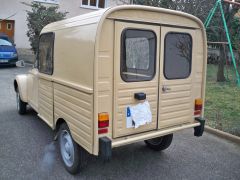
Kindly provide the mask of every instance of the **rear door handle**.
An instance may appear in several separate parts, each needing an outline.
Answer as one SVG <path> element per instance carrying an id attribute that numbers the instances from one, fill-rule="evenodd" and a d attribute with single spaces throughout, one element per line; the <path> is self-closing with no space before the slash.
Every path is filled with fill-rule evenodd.
<path id="1" fill-rule="evenodd" d="M 172 89 L 167 87 L 168 86 L 163 86 L 162 89 L 163 92 L 170 91 Z"/>
<path id="2" fill-rule="evenodd" d="M 134 94 L 134 98 L 138 100 L 145 100 L 146 98 L 146 94 L 142 92 L 138 93 L 136 93 Z"/>

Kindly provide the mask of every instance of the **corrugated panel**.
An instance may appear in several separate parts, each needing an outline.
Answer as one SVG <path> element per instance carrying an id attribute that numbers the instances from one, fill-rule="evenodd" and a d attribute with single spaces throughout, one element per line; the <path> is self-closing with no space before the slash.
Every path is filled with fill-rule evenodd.
<path id="1" fill-rule="evenodd" d="M 191 86 L 190 82 L 182 85 L 169 85 L 167 86 L 171 89 L 169 92 L 163 93 L 160 94 L 160 98 L 159 104 L 160 102 L 159 115 L 159 129 L 172 126 L 188 122 L 191 122 L 193 118 L 193 103 Z"/>
<path id="2" fill-rule="evenodd" d="M 87 94 L 59 84 L 54 83 L 54 109 L 55 117 L 61 117 L 67 122 L 70 129 L 73 137 L 75 141 L 79 143 L 82 147 L 86 149 L 87 151 L 92 152 L 93 132 L 93 95 L 91 94 Z"/>
<path id="3" fill-rule="evenodd" d="M 51 81 L 43 80 L 45 79 L 40 79 L 39 82 L 39 92 L 38 96 L 39 98 L 38 102 L 39 104 L 39 108 L 38 112 L 41 118 L 51 127 L 53 127 L 53 85 Z"/>

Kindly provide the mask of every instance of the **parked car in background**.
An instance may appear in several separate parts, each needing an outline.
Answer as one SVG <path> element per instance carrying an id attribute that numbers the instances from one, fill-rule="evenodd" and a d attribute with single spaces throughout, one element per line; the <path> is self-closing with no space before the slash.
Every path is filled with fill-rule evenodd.
<path id="1" fill-rule="evenodd" d="M 3 39 L 8 41 L 14 43 L 12 39 L 6 34 L 4 33 L 0 33 L 0 39 Z"/>
<path id="2" fill-rule="evenodd" d="M 11 65 L 15 66 L 17 61 L 18 61 L 18 56 L 17 51 L 14 44 L 11 42 L 5 39 L 1 38 L 0 39 L 0 66 L 5 65 Z"/>

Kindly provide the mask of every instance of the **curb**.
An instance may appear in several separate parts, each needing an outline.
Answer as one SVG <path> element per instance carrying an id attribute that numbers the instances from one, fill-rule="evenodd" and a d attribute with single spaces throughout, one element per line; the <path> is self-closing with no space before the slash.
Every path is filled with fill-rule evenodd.
<path id="1" fill-rule="evenodd" d="M 205 126 L 206 133 L 207 132 L 208 132 L 215 135 L 219 137 L 221 137 L 225 139 L 229 140 L 235 143 L 240 144 L 240 137 L 224 132 L 210 127 L 209 126 Z"/>

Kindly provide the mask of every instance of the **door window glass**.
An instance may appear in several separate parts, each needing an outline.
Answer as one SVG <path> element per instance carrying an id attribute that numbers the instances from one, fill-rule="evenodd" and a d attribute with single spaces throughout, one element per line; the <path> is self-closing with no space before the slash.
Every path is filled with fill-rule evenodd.
<path id="1" fill-rule="evenodd" d="M 149 30 L 126 29 L 122 32 L 121 45 L 121 76 L 123 80 L 127 82 L 138 81 L 145 81 L 153 79 L 153 78 L 155 74 L 156 52 L 156 37 L 155 33 Z"/>
<path id="2" fill-rule="evenodd" d="M 42 74 L 43 73 L 51 75 L 53 72 L 53 57 L 54 39 L 54 34 L 52 33 L 49 33 L 41 35 L 39 43 L 39 50 L 38 54 L 39 64 L 39 70 Z"/>
<path id="3" fill-rule="evenodd" d="M 165 40 L 165 48 L 164 69 L 164 74 L 166 79 L 183 79 L 189 77 L 190 73 L 191 73 L 192 55 L 192 38 L 189 34 L 183 33 L 179 33 L 171 32 L 166 35 Z"/>

